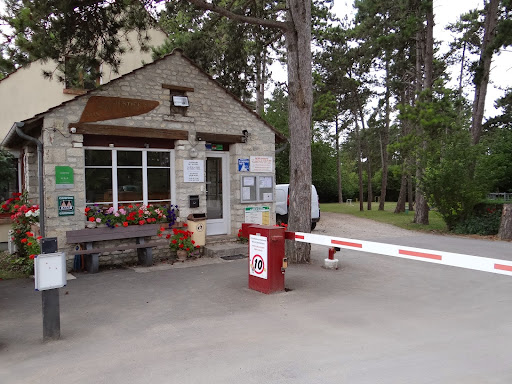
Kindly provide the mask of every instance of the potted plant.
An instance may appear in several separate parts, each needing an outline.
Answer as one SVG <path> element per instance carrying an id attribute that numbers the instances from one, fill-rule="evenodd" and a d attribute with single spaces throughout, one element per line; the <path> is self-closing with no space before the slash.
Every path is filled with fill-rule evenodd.
<path id="1" fill-rule="evenodd" d="M 186 229 L 184 230 L 180 229 L 174 228 L 169 236 L 170 241 L 169 245 L 170 249 L 176 251 L 177 257 L 179 261 L 183 261 L 187 259 L 195 248 L 200 248 L 200 246 L 195 246 L 195 241 L 191 237 L 193 232 Z M 183 226 L 186 228 L 188 224 L 184 223 Z"/>

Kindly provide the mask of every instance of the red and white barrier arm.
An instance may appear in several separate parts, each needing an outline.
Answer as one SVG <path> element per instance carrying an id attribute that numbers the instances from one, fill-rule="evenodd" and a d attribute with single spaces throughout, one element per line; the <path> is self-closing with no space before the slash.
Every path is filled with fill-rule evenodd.
<path id="1" fill-rule="evenodd" d="M 377 254 L 427 262 L 463 268 L 512 276 L 512 261 L 454 253 L 432 250 L 382 243 L 326 236 L 307 233 L 295 232 L 286 232 L 286 239 L 315 244 Z"/>

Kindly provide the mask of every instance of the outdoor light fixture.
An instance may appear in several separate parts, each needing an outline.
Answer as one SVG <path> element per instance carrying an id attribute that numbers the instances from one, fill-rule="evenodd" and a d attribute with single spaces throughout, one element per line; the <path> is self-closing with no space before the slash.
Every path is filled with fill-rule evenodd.
<path id="1" fill-rule="evenodd" d="M 243 130 L 242 133 L 242 142 L 245 143 L 248 141 L 249 133 L 247 130 Z"/>
<path id="2" fill-rule="evenodd" d="M 173 105 L 179 107 L 188 107 L 189 105 L 188 97 L 186 96 L 174 96 L 172 97 L 173 101 Z"/>
<path id="3" fill-rule="evenodd" d="M 76 132 L 76 127 L 71 127 L 70 129 L 70 133 L 75 134 Z"/>

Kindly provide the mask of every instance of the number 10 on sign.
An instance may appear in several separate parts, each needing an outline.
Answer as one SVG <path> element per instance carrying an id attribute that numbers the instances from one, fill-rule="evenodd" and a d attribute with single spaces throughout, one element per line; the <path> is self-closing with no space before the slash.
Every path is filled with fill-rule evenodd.
<path id="1" fill-rule="evenodd" d="M 268 265 L 268 251 L 267 238 L 262 236 L 249 235 L 249 254 L 250 266 L 249 264 L 250 272 L 249 270 L 250 275 L 265 279 L 267 279 Z"/>

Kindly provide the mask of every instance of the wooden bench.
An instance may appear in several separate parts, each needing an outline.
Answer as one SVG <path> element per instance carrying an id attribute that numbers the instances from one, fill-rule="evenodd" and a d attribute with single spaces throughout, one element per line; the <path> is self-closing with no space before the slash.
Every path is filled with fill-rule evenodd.
<path id="1" fill-rule="evenodd" d="M 89 273 L 97 273 L 99 268 L 99 258 L 100 254 L 108 252 L 136 249 L 139 263 L 144 266 L 151 266 L 153 263 L 152 250 L 155 246 L 168 244 L 166 241 L 160 241 L 146 242 L 146 237 L 156 236 L 161 224 L 149 224 L 147 225 L 133 225 L 125 227 L 107 228 L 109 227 L 67 231 L 66 234 L 66 242 L 69 244 L 77 244 L 81 243 L 85 244 L 85 249 L 73 251 L 73 255 L 86 255 L 85 264 L 86 268 Z M 135 244 L 102 247 L 97 247 L 96 243 L 104 241 L 118 240 L 135 239 Z"/>

